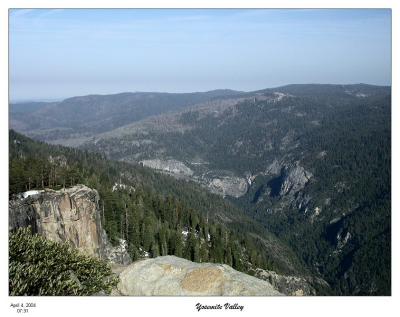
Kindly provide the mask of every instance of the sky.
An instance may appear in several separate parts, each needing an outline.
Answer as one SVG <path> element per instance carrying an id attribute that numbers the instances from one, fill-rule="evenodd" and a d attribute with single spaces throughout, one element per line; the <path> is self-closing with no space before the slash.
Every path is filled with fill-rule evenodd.
<path id="1" fill-rule="evenodd" d="M 28 9 L 11 9 L 9 13 L 9 77 L 11 101 L 64 99 L 71 96 L 141 91 L 183 92 L 204 91 L 227 88 L 244 91 L 248 91 L 295 83 L 327 83 L 340 84 L 363 83 L 382 85 L 391 85 L 391 11 L 387 9 L 233 9 Z"/>

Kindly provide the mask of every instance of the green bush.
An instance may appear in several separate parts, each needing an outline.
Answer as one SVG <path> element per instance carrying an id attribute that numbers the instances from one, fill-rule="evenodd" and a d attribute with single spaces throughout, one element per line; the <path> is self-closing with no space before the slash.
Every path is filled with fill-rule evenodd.
<path id="1" fill-rule="evenodd" d="M 91 295 L 101 293 L 109 294 L 114 286 L 117 284 L 118 280 L 112 273 L 110 266 L 106 263 L 99 260 L 82 254 L 76 249 L 65 243 L 60 244 L 46 239 L 36 234 L 32 235 L 30 228 L 21 228 L 10 234 L 9 241 L 9 293 L 13 296 L 32 295 L 30 296 L 45 295 L 61 296 L 74 295 Z"/>

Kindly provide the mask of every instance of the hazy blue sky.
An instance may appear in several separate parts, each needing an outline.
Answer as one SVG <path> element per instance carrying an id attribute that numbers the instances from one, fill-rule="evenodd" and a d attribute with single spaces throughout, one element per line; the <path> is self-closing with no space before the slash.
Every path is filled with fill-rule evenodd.
<path id="1" fill-rule="evenodd" d="M 10 96 L 12 100 L 61 98 L 78 95 L 130 91 L 160 91 L 175 92 L 202 91 L 220 88 L 228 88 L 247 91 L 292 83 L 366 83 L 384 85 L 391 85 L 391 10 L 171 10 L 42 10 L 29 10 L 10 10 Z"/>

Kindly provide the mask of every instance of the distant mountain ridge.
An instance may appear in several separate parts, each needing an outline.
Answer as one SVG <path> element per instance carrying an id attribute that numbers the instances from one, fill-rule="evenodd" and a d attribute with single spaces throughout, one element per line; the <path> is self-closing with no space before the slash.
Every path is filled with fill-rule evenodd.
<path id="1" fill-rule="evenodd" d="M 157 93 L 149 92 L 123 93 L 108 95 L 91 95 L 68 98 L 60 102 L 47 103 L 43 102 L 14 104 L 10 104 L 10 123 L 12 128 L 41 140 L 51 141 L 57 139 L 76 137 L 89 136 L 114 129 L 150 116 L 179 110 L 192 105 L 215 99 L 224 98 L 241 94 L 241 92 L 226 89 L 195 93 Z"/>
<path id="2" fill-rule="evenodd" d="M 106 95 L 97 94 L 67 98 L 59 102 L 36 102 L 14 103 L 10 104 L 10 127 L 35 139 L 57 144 L 62 144 L 72 146 L 77 146 L 100 133 L 104 133 L 151 117 L 180 111 L 209 103 L 214 106 L 229 99 L 231 104 L 246 98 L 253 98 L 264 94 L 280 92 L 301 96 L 307 96 L 318 94 L 333 94 L 350 95 L 353 91 L 362 95 L 365 94 L 365 90 L 379 92 L 389 88 L 385 86 L 375 86 L 363 84 L 349 85 L 295 84 L 249 92 L 245 92 L 226 89 L 219 89 L 205 92 L 183 93 L 139 92 L 128 92 Z"/>

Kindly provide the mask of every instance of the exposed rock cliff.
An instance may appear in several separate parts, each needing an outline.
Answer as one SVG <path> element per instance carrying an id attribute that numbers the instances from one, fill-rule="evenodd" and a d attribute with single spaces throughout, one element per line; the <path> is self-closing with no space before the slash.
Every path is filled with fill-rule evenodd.
<path id="1" fill-rule="evenodd" d="M 233 176 L 234 175 L 225 175 L 217 171 L 213 171 L 207 170 L 206 172 L 197 170 L 196 166 L 204 164 L 199 162 L 192 163 L 193 170 L 180 161 L 172 159 L 165 160 L 157 159 L 149 159 L 138 162 L 142 165 L 170 175 L 181 180 L 182 178 L 196 182 L 208 189 L 213 193 L 223 196 L 229 196 L 237 198 L 245 195 L 248 189 L 248 182 L 246 178 Z"/>
<path id="2" fill-rule="evenodd" d="M 286 195 L 290 193 L 295 193 L 304 188 L 304 187 L 312 176 L 312 174 L 304 169 L 302 166 L 296 165 L 292 167 L 285 169 L 282 174 L 282 182 L 280 190 L 280 196 Z"/>
<path id="3" fill-rule="evenodd" d="M 283 295 L 268 282 L 237 271 L 227 265 L 207 263 L 196 263 L 180 258 L 173 256 L 164 256 L 160 257 L 138 261 L 130 265 L 120 273 L 120 281 L 114 295 L 160 296 L 165 295 L 174 296 L 178 295 L 197 296 L 254 296 Z"/>
<path id="4" fill-rule="evenodd" d="M 256 269 L 255 276 L 266 281 L 270 282 L 273 286 L 275 288 L 280 292 L 286 295 L 299 296 L 303 296 L 316 295 L 316 291 L 311 285 L 307 279 L 303 277 L 291 276 L 280 275 L 273 271 L 268 271 L 260 269 Z"/>
<path id="5" fill-rule="evenodd" d="M 130 264 L 130 259 L 123 245 L 116 247 L 112 247 L 108 241 L 107 236 L 102 228 L 100 218 L 100 212 L 98 206 L 99 195 L 97 191 L 82 185 L 78 185 L 71 188 L 63 189 L 58 191 L 47 189 L 43 191 L 31 191 L 20 194 L 16 198 L 9 201 L 9 231 L 21 227 L 31 226 L 34 232 L 40 234 L 48 239 L 58 242 L 62 242 L 67 241 L 77 248 L 83 251 L 87 254 L 119 263 Z"/>
<path id="6" fill-rule="evenodd" d="M 144 160 L 140 162 L 143 166 L 146 166 L 154 169 L 159 170 L 170 173 L 175 175 L 179 175 L 181 174 L 185 176 L 189 176 L 193 175 L 193 171 L 189 168 L 182 162 L 175 160 L 167 160 L 153 159 L 151 160 Z"/>
<path id="7" fill-rule="evenodd" d="M 247 192 L 248 186 L 246 179 L 237 177 L 222 177 L 218 178 L 214 178 L 208 185 L 208 189 L 209 188 L 211 192 L 225 196 L 231 196 L 237 198 L 244 195 Z"/>
<path id="8" fill-rule="evenodd" d="M 276 177 L 271 179 L 268 184 L 270 191 L 270 196 L 277 197 L 292 196 L 303 189 L 313 176 L 312 173 L 306 170 L 297 162 L 293 164 L 288 164 L 275 160 L 267 167 L 266 172 L 267 175 L 276 175 Z"/>

